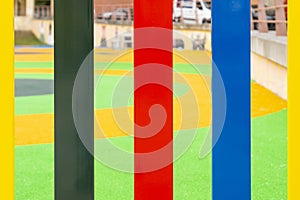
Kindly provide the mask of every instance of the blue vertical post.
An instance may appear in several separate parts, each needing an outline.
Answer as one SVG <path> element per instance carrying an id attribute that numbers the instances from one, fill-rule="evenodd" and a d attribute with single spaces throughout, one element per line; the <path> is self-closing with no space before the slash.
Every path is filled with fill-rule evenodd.
<path id="1" fill-rule="evenodd" d="M 251 151 L 250 108 L 250 11 L 250 0 L 214 0 L 212 3 L 212 54 L 214 64 L 213 71 L 212 85 L 213 109 L 213 136 L 215 140 L 218 135 L 217 128 L 219 121 L 217 116 L 219 115 L 220 95 L 222 91 L 220 90 L 216 74 L 218 69 L 223 80 L 227 98 L 226 104 L 227 108 L 226 117 L 223 129 L 218 141 L 213 149 L 212 161 L 213 167 L 212 166 L 213 175 L 212 182 L 213 200 L 246 200 L 251 199 Z"/>

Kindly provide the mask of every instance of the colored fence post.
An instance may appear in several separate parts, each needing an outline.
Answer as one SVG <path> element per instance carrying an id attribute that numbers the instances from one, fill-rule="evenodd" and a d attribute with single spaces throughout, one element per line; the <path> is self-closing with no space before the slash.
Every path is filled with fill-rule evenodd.
<path id="1" fill-rule="evenodd" d="M 93 49 L 93 0 L 55 0 L 54 6 L 55 44 L 55 79 L 54 83 L 55 97 L 55 199 L 60 200 L 70 199 L 75 200 L 90 200 L 94 199 L 94 158 L 85 147 L 79 137 L 73 117 L 72 106 L 72 97 L 75 78 L 83 61 Z M 93 81 L 93 60 L 88 60 L 89 65 L 88 69 L 85 73 L 87 78 L 84 84 L 80 85 L 81 89 L 85 91 L 84 96 L 84 102 L 80 105 L 74 105 L 82 109 L 80 114 L 85 120 L 79 123 L 84 123 L 86 141 L 85 145 L 89 145 L 89 148 L 93 150 L 94 144 L 94 134 L 93 130 L 94 124 Z"/>
<path id="2" fill-rule="evenodd" d="M 252 14 L 253 10 L 252 12 L 252 7 L 251 9 L 250 16 L 251 30 L 254 30 L 254 24 Z"/>
<path id="3" fill-rule="evenodd" d="M 300 137 L 299 133 L 300 129 L 299 122 L 300 105 L 299 84 L 300 65 L 299 58 L 299 47 L 300 41 L 299 37 L 300 33 L 299 24 L 298 17 L 299 19 L 299 13 L 298 9 L 300 5 L 300 2 L 296 0 L 289 0 L 288 3 L 288 200 L 296 200 L 300 199 L 299 185 L 300 175 L 300 164 L 299 160 L 300 144 Z"/>
<path id="4" fill-rule="evenodd" d="M 135 169 L 134 184 L 134 194 L 135 200 L 147 200 L 158 199 L 171 200 L 173 197 L 173 147 L 172 143 L 173 137 L 173 118 L 172 69 L 173 60 L 172 51 L 173 38 L 172 34 L 172 0 L 167 0 L 161 1 L 157 0 L 153 1 L 145 0 L 134 0 L 134 83 L 135 87 L 134 96 L 134 120 L 135 124 L 134 137 L 134 148 L 135 156 L 134 165 Z M 149 120 L 149 113 L 152 106 L 159 105 L 163 108 L 166 115 L 165 122 L 158 132 L 151 131 L 152 136 L 145 136 L 145 130 L 137 128 L 137 126 L 146 126 L 159 118 L 156 111 L 153 111 L 153 118 Z M 160 168 L 151 170 L 151 166 L 158 166 Z M 153 159 L 149 157 L 159 151 Z M 143 84 L 146 79 L 148 83 Z M 149 171 L 142 171 L 147 168 Z M 160 127 L 153 127 L 156 129 Z"/>
<path id="5" fill-rule="evenodd" d="M 128 16 L 127 21 L 131 22 L 132 18 L 131 13 L 131 8 L 129 6 L 127 9 Z"/>
<path id="6" fill-rule="evenodd" d="M 258 28 L 259 32 L 263 32 L 264 33 L 268 32 L 268 25 L 266 15 L 266 10 L 263 8 L 265 7 L 264 2 L 265 4 L 264 0 L 259 0 L 258 3 L 258 9 L 259 7 L 258 14 L 258 20 L 259 20 L 263 21 L 258 23 Z"/>
<path id="7" fill-rule="evenodd" d="M 217 143 L 213 148 L 212 157 L 213 173 L 212 184 L 213 200 L 222 200 L 226 199 L 237 200 L 251 200 L 251 176 L 250 115 L 250 13 L 250 0 L 215 0 L 212 5 L 212 17 L 213 21 L 212 28 L 212 52 L 213 62 L 212 87 L 213 109 L 213 138 L 218 137 L 215 128 L 219 122 L 218 120 L 220 99 L 219 97 L 221 92 L 216 77 L 218 68 L 224 83 L 227 99 L 226 106 L 226 117 L 222 133 Z M 223 22 L 226 18 L 226 23 Z"/>
<path id="8" fill-rule="evenodd" d="M 0 82 L 1 98 L 0 111 L 1 109 L 0 118 L 0 133 L 1 137 L 0 144 L 0 161 L 1 165 L 0 170 L 0 190 L 1 198 L 4 199 L 10 200 L 14 199 L 14 0 L 9 0 L 7 1 L 1 1 L 0 6 L 0 24 L 1 28 L 0 47 L 1 64 L 0 71 L 1 76 Z"/>
<path id="9" fill-rule="evenodd" d="M 275 0 L 276 11 L 275 9 L 275 11 L 276 21 L 280 21 L 276 23 L 276 35 L 279 36 L 286 36 L 287 34 L 287 25 L 286 23 L 282 23 L 286 20 L 285 18 L 285 14 L 284 7 L 280 7 L 283 6 L 283 0 Z"/>

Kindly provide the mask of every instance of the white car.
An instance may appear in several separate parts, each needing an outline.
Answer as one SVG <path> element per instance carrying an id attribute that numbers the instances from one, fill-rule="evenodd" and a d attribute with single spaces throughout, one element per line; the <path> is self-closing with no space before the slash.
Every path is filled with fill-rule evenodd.
<path id="1" fill-rule="evenodd" d="M 182 16 L 184 22 L 187 23 L 193 23 L 195 24 L 198 19 L 198 24 L 212 23 L 211 22 L 211 14 L 210 5 L 202 0 L 174 0 L 173 19 L 176 22 L 180 22 Z"/>
<path id="2" fill-rule="evenodd" d="M 100 14 L 96 17 L 99 19 L 109 20 L 113 19 L 114 16 L 116 20 L 122 20 L 120 19 L 127 20 L 128 18 L 128 11 L 126 9 L 122 8 L 119 8 L 114 11 L 112 12 L 106 12 L 102 14 Z"/>

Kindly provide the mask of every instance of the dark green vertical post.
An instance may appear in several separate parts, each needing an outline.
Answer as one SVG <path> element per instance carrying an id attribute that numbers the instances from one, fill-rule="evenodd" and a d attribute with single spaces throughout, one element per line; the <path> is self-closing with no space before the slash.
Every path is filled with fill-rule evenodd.
<path id="1" fill-rule="evenodd" d="M 93 155 L 90 154 L 81 141 L 73 118 L 72 103 L 72 99 L 73 87 L 76 76 L 82 63 L 88 55 L 93 49 L 93 0 L 55 0 L 54 8 L 55 36 L 55 118 L 55 200 L 62 200 L 70 199 L 75 200 L 87 200 L 94 199 L 94 162 Z M 89 150 L 93 151 L 94 139 L 93 128 L 94 124 L 93 107 L 93 61 L 90 56 L 89 67 L 84 72 L 86 75 L 86 81 L 80 85 L 81 90 L 86 91 L 81 95 L 83 100 L 80 110 L 81 119 L 85 119 L 82 123 L 84 128 L 85 145 L 89 145 Z"/>

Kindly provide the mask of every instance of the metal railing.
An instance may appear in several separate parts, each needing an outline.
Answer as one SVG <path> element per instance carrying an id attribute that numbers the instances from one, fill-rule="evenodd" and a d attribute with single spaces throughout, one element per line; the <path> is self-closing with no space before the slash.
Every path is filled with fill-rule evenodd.
<path id="1" fill-rule="evenodd" d="M 34 8 L 34 18 L 37 19 L 52 19 L 51 8 L 51 6 L 49 5 L 36 5 Z"/>
<path id="2" fill-rule="evenodd" d="M 112 23 L 112 24 L 116 23 L 120 24 L 121 23 L 128 24 L 132 23 L 134 16 L 133 8 L 133 4 L 98 4 L 94 5 L 94 17 L 96 22 Z M 210 27 L 211 20 L 211 16 L 207 17 L 207 19 L 203 19 L 199 20 L 199 14 L 200 10 L 196 9 L 195 10 L 193 18 L 192 23 L 190 21 L 188 24 L 184 18 L 182 8 L 177 7 L 179 8 L 177 9 L 181 9 L 181 13 L 178 17 L 174 17 L 173 22 L 174 20 L 175 26 L 187 25 L 188 26 L 204 24 L 206 26 Z M 210 4 L 210 0 L 205 0 L 203 1 Z"/>
<path id="3" fill-rule="evenodd" d="M 287 17 L 286 11 L 287 7 L 288 6 L 283 3 L 283 0 L 275 0 L 275 5 L 271 6 L 265 6 L 264 1 L 265 0 L 258 0 L 258 3 L 257 8 L 252 8 L 251 17 L 251 28 L 252 30 L 256 29 L 260 32 L 265 33 L 269 31 L 269 29 L 270 29 L 274 28 L 276 31 L 276 35 L 279 36 L 286 36 L 287 34 L 287 20 L 286 15 Z M 275 10 L 275 16 L 273 17 L 268 16 L 266 13 L 267 10 Z M 256 12 L 258 15 L 258 19 L 253 19 L 253 17 Z"/>
<path id="4" fill-rule="evenodd" d="M 265 0 L 257 0 L 257 8 L 251 8 L 251 28 L 252 30 L 256 29 L 260 32 L 267 32 L 270 30 L 276 30 L 276 36 L 287 36 L 287 24 L 286 13 L 287 5 L 283 4 L 283 0 L 274 0 L 275 5 L 269 6 L 265 6 Z M 97 4 L 93 7 L 95 7 L 94 16 L 96 21 L 108 23 L 131 24 L 134 18 L 133 11 L 133 4 Z M 189 26 L 194 27 L 192 23 L 186 23 L 183 14 L 183 9 L 181 3 L 177 6 L 180 11 L 179 15 L 174 17 L 174 26 Z M 194 23 L 195 27 L 210 28 L 211 19 L 205 19 L 205 21 L 199 20 L 198 15 L 199 10 L 195 10 Z M 275 10 L 275 16 L 270 16 L 265 13 L 269 10 Z M 211 0 L 205 0 L 203 1 L 210 4 Z M 255 13 L 257 17 L 253 19 Z"/>

